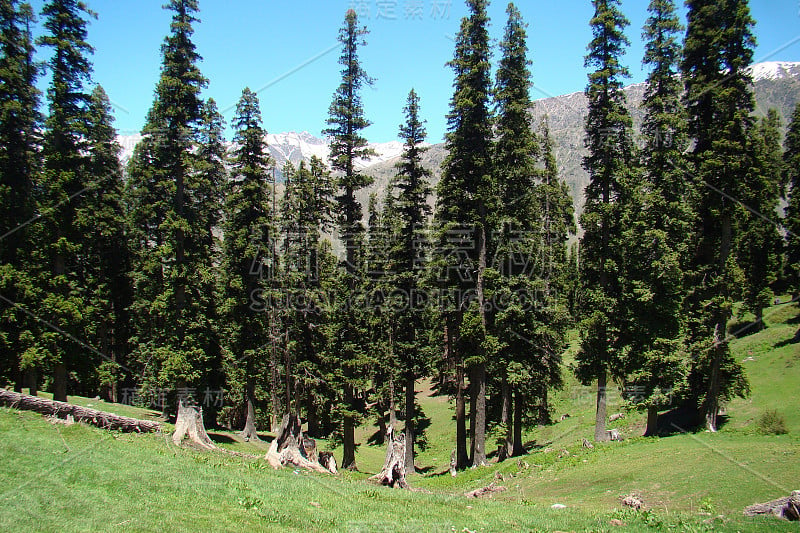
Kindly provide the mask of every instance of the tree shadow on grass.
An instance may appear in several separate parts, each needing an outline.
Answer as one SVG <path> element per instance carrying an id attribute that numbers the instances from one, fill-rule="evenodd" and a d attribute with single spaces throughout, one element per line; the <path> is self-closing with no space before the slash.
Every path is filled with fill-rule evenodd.
<path id="1" fill-rule="evenodd" d="M 705 422 L 701 414 L 696 409 L 690 408 L 680 407 L 671 410 L 659 415 L 657 432 L 659 437 L 666 437 L 688 433 L 695 433 L 705 431 Z M 720 413 L 717 418 L 717 430 L 722 429 L 729 421 L 729 416 Z"/>
<path id="2" fill-rule="evenodd" d="M 775 344 L 773 348 L 781 348 L 790 345 L 800 343 L 800 329 L 799 329 L 792 338 L 781 341 Z"/>
<path id="3" fill-rule="evenodd" d="M 227 435 L 211 431 L 207 432 L 209 437 L 213 442 L 222 444 L 226 444 L 238 442 L 237 440 Z"/>

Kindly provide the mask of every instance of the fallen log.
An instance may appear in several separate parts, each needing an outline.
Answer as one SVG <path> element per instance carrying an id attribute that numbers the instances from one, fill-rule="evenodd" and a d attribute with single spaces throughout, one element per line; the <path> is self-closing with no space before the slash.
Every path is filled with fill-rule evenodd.
<path id="1" fill-rule="evenodd" d="M 289 464 L 317 472 L 330 474 L 336 472 L 336 463 L 331 456 L 325 455 L 325 461 L 327 468 L 318 461 L 315 441 L 303 435 L 298 415 L 288 412 L 283 418 L 275 438 L 272 442 L 265 458 L 272 467 L 276 469 Z"/>
<path id="2" fill-rule="evenodd" d="M 374 481 L 386 486 L 408 489 L 409 487 L 405 478 L 406 473 L 405 468 L 405 453 L 406 447 L 404 434 L 395 435 L 393 427 L 389 426 L 386 434 L 387 450 L 385 461 L 382 470 L 377 474 L 369 478 L 370 481 Z"/>
<path id="3" fill-rule="evenodd" d="M 206 431 L 203 420 L 202 408 L 197 406 L 187 405 L 181 400 L 179 404 L 178 414 L 175 425 L 175 431 L 172 438 L 174 444 L 178 446 L 187 434 L 191 441 L 198 446 L 205 449 L 217 449 L 216 445 L 211 440 Z"/>
<path id="4" fill-rule="evenodd" d="M 466 497 L 476 498 L 490 496 L 495 493 L 500 492 L 507 490 L 505 486 L 497 485 L 493 482 L 488 485 L 465 493 Z"/>
<path id="5" fill-rule="evenodd" d="M 16 409 L 33 411 L 45 415 L 63 419 L 71 415 L 75 422 L 84 422 L 105 429 L 117 430 L 125 432 L 137 432 L 144 433 L 162 431 L 162 426 L 159 422 L 135 419 L 89 408 L 10 391 L 0 388 L 0 404 Z"/>
<path id="6" fill-rule="evenodd" d="M 800 490 L 794 490 L 790 496 L 777 499 L 767 502 L 749 506 L 744 509 L 745 516 L 752 516 L 770 514 L 783 519 L 797 522 L 800 518 Z"/>

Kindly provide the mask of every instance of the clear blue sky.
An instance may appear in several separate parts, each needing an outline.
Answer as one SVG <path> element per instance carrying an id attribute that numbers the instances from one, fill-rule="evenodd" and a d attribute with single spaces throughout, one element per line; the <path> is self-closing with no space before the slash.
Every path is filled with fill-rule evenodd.
<path id="1" fill-rule="evenodd" d="M 196 25 L 195 44 L 203 60 L 199 67 L 210 82 L 204 96 L 214 98 L 228 121 L 244 86 L 259 92 L 265 126 L 269 132 L 304 131 L 320 136 L 331 97 L 340 80 L 336 36 L 348 7 L 355 8 L 370 32 L 360 54 L 363 67 L 377 81 L 363 93 L 366 117 L 374 123 L 364 133 L 373 142 L 395 140 L 407 93 L 413 86 L 421 96 L 422 114 L 428 123 L 429 142 L 441 142 L 446 128 L 445 117 L 452 92 L 452 71 L 444 65 L 453 57 L 453 38 L 466 11 L 464 0 L 200 0 L 200 23 Z M 160 46 L 169 29 L 170 13 L 160 8 L 165 0 L 85 0 L 100 17 L 91 23 L 88 40 L 95 47 L 93 80 L 103 85 L 116 107 L 116 125 L 122 134 L 139 131 L 152 101 L 160 66 Z M 593 11 L 589 0 L 521 0 L 517 3 L 528 25 L 535 98 L 582 91 L 587 81 L 582 59 L 590 36 L 588 23 Z M 752 0 L 751 9 L 756 22 L 756 61 L 777 60 L 800 61 L 800 3 L 796 0 Z M 641 31 L 647 16 L 647 0 L 623 0 L 622 8 L 632 25 L 625 31 L 632 44 L 625 60 L 632 73 L 631 83 L 643 81 Z M 502 37 L 507 1 L 494 0 L 490 5 L 491 37 L 496 41 Z M 33 0 L 34 9 L 40 10 L 45 0 Z"/>

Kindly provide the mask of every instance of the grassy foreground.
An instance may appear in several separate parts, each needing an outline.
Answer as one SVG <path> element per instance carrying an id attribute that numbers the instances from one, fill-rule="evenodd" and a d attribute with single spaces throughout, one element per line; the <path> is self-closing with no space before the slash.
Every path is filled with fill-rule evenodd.
<path id="1" fill-rule="evenodd" d="M 0 531 L 396 531 L 797 531 L 797 525 L 766 518 L 753 519 L 742 516 L 743 506 L 781 496 L 800 486 L 800 412 L 797 408 L 796 366 L 800 366 L 800 344 L 788 343 L 798 326 L 798 307 L 785 305 L 767 311 L 768 329 L 732 341 L 733 354 L 746 366 L 753 394 L 728 406 L 729 419 L 719 433 L 676 434 L 658 439 L 636 437 L 643 428 L 643 415 L 629 412 L 618 426 L 630 437 L 624 443 L 608 443 L 589 450 L 580 447 L 581 438 L 593 435 L 593 393 L 568 378 L 565 388 L 552 399 L 557 419 L 567 413 L 570 418 L 530 432 L 532 453 L 524 457 L 461 473 L 455 479 L 445 473 L 452 445 L 453 421 L 447 398 L 435 396 L 420 382 L 418 399 L 433 423 L 428 431 L 429 448 L 419 454 L 418 465 L 425 473 L 411 476 L 409 483 L 428 492 L 409 492 L 373 486 L 364 479 L 381 466 L 384 448 L 366 444 L 375 427 L 360 428 L 358 463 L 363 472 L 326 476 L 288 469 L 273 471 L 264 461 L 173 447 L 165 436 L 119 434 L 81 425 L 55 426 L 37 414 L 0 408 Z M 767 409 L 774 409 L 785 418 L 788 435 L 766 436 L 757 431 L 757 419 Z M 267 443 L 242 443 L 233 432 L 211 433 L 222 447 L 257 454 L 263 453 Z M 141 418 L 154 415 L 144 410 L 74 396 L 74 403 Z M 490 499 L 467 499 L 463 493 L 494 482 L 508 489 Z M 633 493 L 644 499 L 646 511 L 621 510 L 620 497 Z M 613 398 L 609 413 L 621 411 L 618 396 Z M 556 502 L 567 508 L 551 509 Z"/>

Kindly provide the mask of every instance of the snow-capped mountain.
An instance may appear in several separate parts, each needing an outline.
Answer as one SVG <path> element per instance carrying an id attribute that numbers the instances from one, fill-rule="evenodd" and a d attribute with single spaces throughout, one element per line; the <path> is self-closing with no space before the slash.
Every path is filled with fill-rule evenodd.
<path id="1" fill-rule="evenodd" d="M 307 161 L 315 155 L 327 164 L 330 150 L 327 139 L 318 138 L 307 132 L 270 133 L 265 136 L 270 154 L 280 170 L 287 161 L 297 166 L 301 160 Z M 392 141 L 384 143 L 370 143 L 369 146 L 377 155 L 356 162 L 357 167 L 363 169 L 398 158 L 402 154 L 403 144 L 399 141 Z M 135 147 L 142 138 L 140 134 L 133 135 L 120 135 L 117 139 L 122 148 L 121 160 L 126 164 L 132 155 Z M 231 142 L 229 149 L 233 146 Z"/>
<path id="2" fill-rule="evenodd" d="M 800 76 L 800 62 L 789 62 L 776 61 L 772 62 L 764 62 L 753 65 L 750 68 L 753 78 L 755 82 L 763 80 L 774 80 L 783 78 Z"/>

